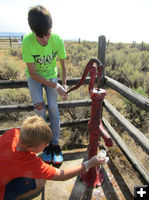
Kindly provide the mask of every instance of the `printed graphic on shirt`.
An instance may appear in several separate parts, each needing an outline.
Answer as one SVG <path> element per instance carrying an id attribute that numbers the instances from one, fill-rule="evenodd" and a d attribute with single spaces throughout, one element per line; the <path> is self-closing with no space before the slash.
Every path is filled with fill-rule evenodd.
<path id="1" fill-rule="evenodd" d="M 46 56 L 41 57 L 40 55 L 33 55 L 33 56 L 35 60 L 35 62 L 36 62 L 41 65 L 43 64 L 46 65 L 47 63 L 51 63 L 52 59 L 53 61 L 55 57 L 56 59 L 56 56 L 57 52 L 52 52 L 52 55 L 49 54 Z"/>

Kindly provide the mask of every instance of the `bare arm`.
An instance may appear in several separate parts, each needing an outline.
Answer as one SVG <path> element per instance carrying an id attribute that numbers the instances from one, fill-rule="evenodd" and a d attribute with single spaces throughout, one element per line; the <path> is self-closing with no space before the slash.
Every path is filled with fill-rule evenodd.
<path id="1" fill-rule="evenodd" d="M 63 59 L 59 59 L 61 67 L 61 71 L 60 69 L 61 73 L 62 79 L 62 85 L 65 86 L 67 85 L 66 80 L 66 69 L 65 60 Z M 65 87 L 65 89 L 66 89 L 66 88 Z"/>
<path id="2" fill-rule="evenodd" d="M 56 88 L 56 83 L 53 82 L 49 80 L 47 80 L 43 77 L 36 73 L 35 64 L 36 63 L 27 63 L 28 70 L 30 75 L 32 79 L 37 81 L 38 82 L 39 82 L 44 85 L 54 88 Z"/>
<path id="3" fill-rule="evenodd" d="M 74 177 L 83 172 L 85 172 L 85 168 L 86 169 L 84 165 L 83 164 L 78 166 L 77 166 L 72 169 L 71 168 L 63 170 L 57 169 L 56 170 L 55 176 L 52 178 L 52 180 L 63 181 L 70 179 Z"/>
<path id="4" fill-rule="evenodd" d="M 95 156 L 88 161 L 84 162 L 81 164 L 75 167 L 67 169 L 62 170 L 58 169 L 56 169 L 56 172 L 53 178 L 52 179 L 52 180 L 63 181 L 67 180 L 84 172 L 90 168 L 93 167 L 99 166 L 105 163 L 105 158 L 99 159 L 98 156 Z"/>
<path id="5" fill-rule="evenodd" d="M 38 82 L 42 84 L 56 89 L 59 95 L 63 97 L 63 99 L 66 99 L 67 93 L 67 91 L 58 83 L 56 83 L 46 79 L 38 74 L 37 74 L 35 66 L 35 63 L 27 63 L 28 70 L 30 75 L 32 79 L 37 81 Z"/>

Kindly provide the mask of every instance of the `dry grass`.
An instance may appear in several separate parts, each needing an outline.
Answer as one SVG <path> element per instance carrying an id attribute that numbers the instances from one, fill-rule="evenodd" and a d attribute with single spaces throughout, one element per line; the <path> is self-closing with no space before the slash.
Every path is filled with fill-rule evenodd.
<path id="1" fill-rule="evenodd" d="M 1 51 L 0 49 L 0 54 L 1 68 L 3 65 L 3 63 L 7 63 L 8 66 L 8 64 L 11 65 L 13 64 L 16 68 L 18 70 L 19 74 L 17 77 L 17 79 L 22 80 L 26 79 L 25 72 L 26 65 L 22 60 L 21 58 L 20 60 L 20 55 L 15 54 L 17 55 L 15 56 L 11 54 L 12 50 L 13 49 L 7 49 L 9 50 L 5 50 Z"/>

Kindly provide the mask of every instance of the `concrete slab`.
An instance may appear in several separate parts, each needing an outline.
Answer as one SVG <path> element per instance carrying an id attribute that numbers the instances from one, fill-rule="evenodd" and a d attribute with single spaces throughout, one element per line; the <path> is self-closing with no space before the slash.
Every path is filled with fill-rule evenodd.
<path id="1" fill-rule="evenodd" d="M 36 200 L 129 200 L 133 200 L 133 196 L 129 190 L 125 182 L 120 176 L 117 171 L 116 175 L 117 173 L 116 179 L 113 175 L 111 170 L 112 170 L 111 166 L 113 166 L 112 161 L 110 161 L 108 165 L 106 164 L 102 167 L 102 171 L 104 175 L 104 181 L 102 185 L 100 187 L 96 188 L 88 188 L 80 179 L 80 177 L 75 177 L 69 180 L 65 181 L 47 181 L 47 182 L 45 186 L 45 190 L 37 197 L 33 199 Z M 80 150 L 64 151 L 63 152 L 65 162 L 62 164 L 61 169 L 71 168 L 72 167 L 78 164 L 79 164 L 87 157 L 88 153 L 87 154 L 87 149 L 78 149 Z"/>

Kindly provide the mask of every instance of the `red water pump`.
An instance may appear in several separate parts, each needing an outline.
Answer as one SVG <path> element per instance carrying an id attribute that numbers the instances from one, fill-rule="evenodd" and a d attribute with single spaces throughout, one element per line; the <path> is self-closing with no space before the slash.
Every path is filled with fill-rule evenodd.
<path id="1" fill-rule="evenodd" d="M 101 73 L 103 69 L 103 66 L 101 62 L 97 59 L 91 59 L 88 63 L 83 74 L 81 79 L 80 82 L 70 89 L 67 93 L 69 93 L 72 91 L 77 89 L 83 84 L 88 73 L 90 74 L 89 91 L 92 100 L 91 107 L 91 115 L 90 119 L 88 123 L 88 129 L 90 134 L 89 143 L 89 152 L 88 159 L 92 158 L 93 156 L 97 155 L 98 149 L 98 144 L 100 137 L 101 136 L 104 140 L 106 146 L 111 147 L 113 144 L 112 140 L 108 133 L 107 133 L 103 127 L 102 121 L 101 119 L 102 107 L 102 103 L 104 98 L 107 92 L 103 89 L 99 88 L 100 81 L 101 79 Z M 101 170 L 99 170 L 96 168 L 90 168 L 89 171 L 81 175 L 81 178 L 83 182 L 85 182 L 88 187 L 96 187 L 101 185 L 104 179 L 104 177 Z M 94 88 L 94 87 L 96 79 L 97 77 L 97 88 Z"/>

